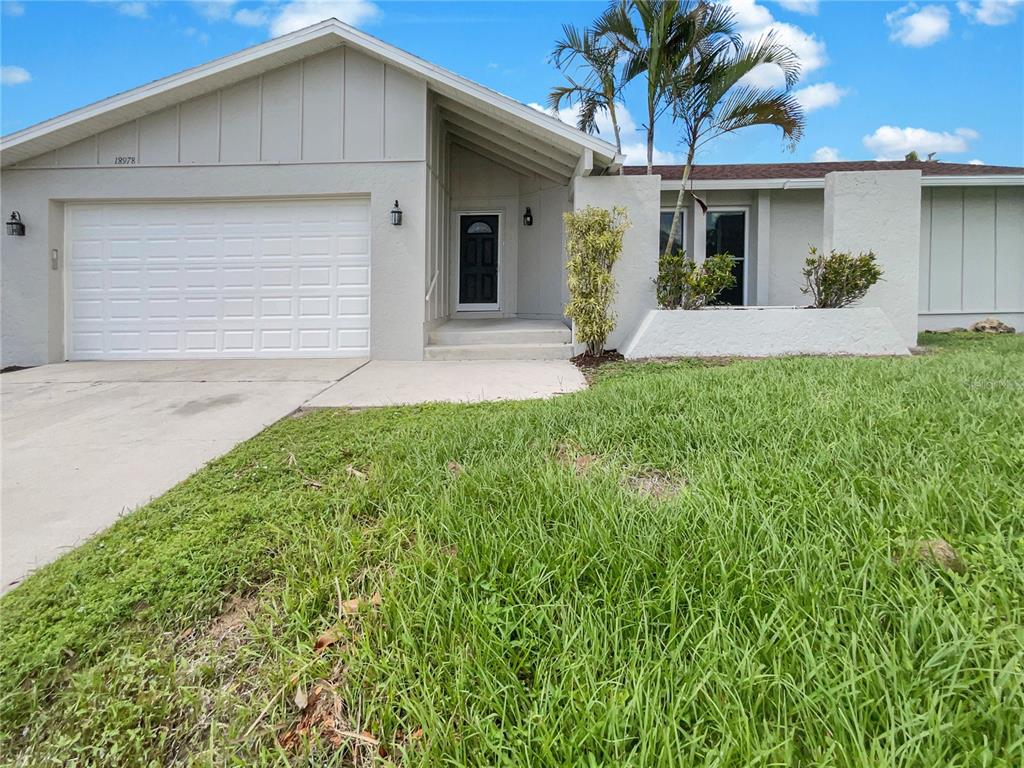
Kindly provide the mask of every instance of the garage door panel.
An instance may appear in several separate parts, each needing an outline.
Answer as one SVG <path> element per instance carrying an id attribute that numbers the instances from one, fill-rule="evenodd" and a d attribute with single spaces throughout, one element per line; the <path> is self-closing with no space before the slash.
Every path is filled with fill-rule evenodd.
<path id="1" fill-rule="evenodd" d="M 369 216 L 367 200 L 308 200 L 247 202 L 73 205 L 68 207 L 68 359 L 208 357 L 363 356 L 369 354 Z"/>

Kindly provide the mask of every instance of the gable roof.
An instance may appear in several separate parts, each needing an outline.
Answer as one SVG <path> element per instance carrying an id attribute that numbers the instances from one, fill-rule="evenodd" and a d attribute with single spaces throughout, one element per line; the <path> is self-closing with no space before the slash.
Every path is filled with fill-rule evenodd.
<path id="1" fill-rule="evenodd" d="M 975 179 L 979 177 L 1022 177 L 1017 183 L 1024 183 L 1024 167 L 950 163 L 935 161 L 868 161 L 744 164 L 719 164 L 693 165 L 690 178 L 696 182 L 754 182 L 758 181 L 773 182 L 796 180 L 823 180 L 825 175 L 832 172 L 854 171 L 920 170 L 923 177 L 932 177 L 936 179 Z M 653 167 L 653 173 L 661 176 L 663 180 L 672 181 L 682 180 L 683 165 L 659 165 Z M 626 166 L 623 170 L 626 175 L 642 175 L 646 173 L 646 166 Z"/>
<path id="2" fill-rule="evenodd" d="M 614 146 L 517 101 L 410 54 L 333 18 L 63 114 L 3 137 L 0 141 L 0 158 L 4 167 L 64 146 L 170 106 L 231 85 L 340 45 L 348 45 L 427 81 L 430 89 L 454 101 L 500 119 L 513 127 L 580 156 L 589 150 L 598 166 L 614 167 L 622 162 Z"/>

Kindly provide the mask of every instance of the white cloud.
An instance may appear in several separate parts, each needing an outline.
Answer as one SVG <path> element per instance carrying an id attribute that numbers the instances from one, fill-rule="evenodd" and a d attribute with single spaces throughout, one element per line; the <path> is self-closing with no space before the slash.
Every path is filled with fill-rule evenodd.
<path id="1" fill-rule="evenodd" d="M 646 166 L 647 158 L 647 151 L 646 138 L 642 141 L 623 143 L 622 150 L 624 157 L 624 165 Z M 684 163 L 684 154 L 659 149 L 656 145 L 652 154 L 653 165 L 680 165 Z"/>
<path id="2" fill-rule="evenodd" d="M 835 162 L 841 160 L 840 151 L 836 148 L 827 146 L 823 146 L 814 151 L 812 158 L 812 162 Z"/>
<path id="3" fill-rule="evenodd" d="M 798 13 L 812 15 L 816 15 L 818 11 L 818 0 L 778 0 L 779 4 L 786 9 Z"/>
<path id="4" fill-rule="evenodd" d="M 1019 7 L 1024 6 L 1024 0 L 982 0 L 976 4 L 965 0 L 961 0 L 956 4 L 962 14 L 975 22 L 991 26 L 998 26 L 1008 24 L 1014 21 Z"/>
<path id="5" fill-rule="evenodd" d="M 1 5 L 3 14 L 12 17 L 18 17 L 23 16 L 25 12 L 25 8 L 24 4 L 15 0 L 4 0 Z"/>
<path id="6" fill-rule="evenodd" d="M 776 41 L 792 49 L 800 59 L 802 75 L 821 68 L 828 62 L 825 43 L 812 34 L 795 25 L 776 21 L 769 10 L 754 0 L 730 0 L 729 4 L 734 14 L 738 30 L 745 41 L 752 42 L 770 33 L 774 33 Z M 744 81 L 757 87 L 780 87 L 784 85 L 784 76 L 782 70 L 775 65 L 763 65 L 756 68 L 745 77 Z"/>
<path id="7" fill-rule="evenodd" d="M 969 142 L 978 138 L 979 134 L 974 130 L 967 128 L 959 128 L 952 132 L 939 132 L 910 127 L 881 126 L 873 133 L 863 137 L 862 142 L 867 149 L 875 154 L 876 160 L 893 160 L 902 159 L 908 152 L 915 151 L 923 157 L 930 153 L 961 153 L 969 151 Z"/>
<path id="8" fill-rule="evenodd" d="M 985 165 L 984 161 L 980 159 L 973 159 L 968 162 L 969 165 Z"/>
<path id="9" fill-rule="evenodd" d="M 810 112 L 821 108 L 834 106 L 838 104 L 848 91 L 831 82 L 825 82 L 804 87 L 793 92 L 794 97 L 798 100 L 805 112 Z"/>
<path id="10" fill-rule="evenodd" d="M 209 42 L 210 38 L 209 34 L 207 32 L 201 31 L 194 27 L 189 26 L 184 30 L 184 34 L 189 37 L 193 37 L 201 43 L 205 45 Z"/>
<path id="11" fill-rule="evenodd" d="M 916 3 L 911 3 L 885 15 L 885 20 L 890 29 L 890 40 L 911 47 L 925 47 L 931 45 L 948 36 L 950 28 L 950 14 L 947 7 L 939 5 L 930 5 L 919 8 Z"/>
<path id="12" fill-rule="evenodd" d="M 250 27 L 260 27 L 265 26 L 269 20 L 266 10 L 260 9 L 243 8 L 236 11 L 232 17 L 233 21 L 240 25 Z"/>
<path id="13" fill-rule="evenodd" d="M 0 69 L 0 84 L 5 85 L 20 85 L 28 82 L 32 79 L 30 73 L 22 67 L 18 66 L 2 66 Z"/>
<path id="14" fill-rule="evenodd" d="M 145 18 L 149 15 L 146 2 L 125 2 L 117 4 L 116 8 L 119 14 L 137 18 Z"/>
<path id="15" fill-rule="evenodd" d="M 271 22 L 270 29 L 272 36 L 278 36 L 315 24 L 332 17 L 351 25 L 356 26 L 376 19 L 380 14 L 380 8 L 369 0 L 303 0 L 286 4 Z"/>
<path id="16" fill-rule="evenodd" d="M 205 18 L 210 21 L 219 21 L 227 19 L 231 16 L 236 0 L 200 0 L 194 3 L 199 13 Z"/>
<path id="17" fill-rule="evenodd" d="M 647 157 L 646 132 L 638 128 L 635 120 L 624 104 L 616 103 L 616 115 L 619 123 L 623 154 L 627 165 L 646 165 Z M 563 122 L 575 127 L 578 119 L 578 105 L 564 108 L 554 113 L 534 101 L 527 106 L 547 114 L 553 114 Z M 683 154 L 660 149 L 656 145 L 653 152 L 653 164 L 679 164 L 684 161 Z M 614 132 L 607 112 L 597 115 L 598 136 L 614 145 Z"/>

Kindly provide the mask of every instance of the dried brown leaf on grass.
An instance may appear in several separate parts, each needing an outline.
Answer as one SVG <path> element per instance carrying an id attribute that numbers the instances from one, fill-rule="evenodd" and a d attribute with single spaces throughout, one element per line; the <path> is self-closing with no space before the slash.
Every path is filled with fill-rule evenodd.
<path id="1" fill-rule="evenodd" d="M 379 591 L 375 591 L 370 597 L 356 597 L 343 601 L 339 599 L 339 623 L 329 628 L 319 635 L 314 645 L 313 652 L 320 653 L 326 648 L 335 644 L 349 631 L 341 623 L 346 617 L 358 614 L 363 607 L 378 608 L 382 605 L 382 597 Z"/>
<path id="2" fill-rule="evenodd" d="M 301 707 L 300 718 L 281 733 L 277 739 L 280 746 L 288 751 L 294 751 L 300 747 L 304 739 L 320 736 L 335 748 L 348 744 L 354 749 L 380 750 L 381 740 L 368 730 L 359 730 L 349 719 L 346 708 L 334 685 L 325 680 L 319 680 L 312 688 Z"/>

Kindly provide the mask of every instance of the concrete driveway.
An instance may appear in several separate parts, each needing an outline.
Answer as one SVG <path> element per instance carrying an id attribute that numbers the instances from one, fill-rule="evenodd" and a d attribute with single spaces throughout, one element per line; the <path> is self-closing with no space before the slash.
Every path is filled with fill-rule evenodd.
<path id="1" fill-rule="evenodd" d="M 0 387 L 0 591 L 6 591 L 32 570 L 53 560 L 130 511 L 168 490 L 210 461 L 300 407 L 365 407 L 434 401 L 460 402 L 548 397 L 586 387 L 581 373 L 567 361 L 403 362 L 351 360 L 96 362 L 64 363 L 2 374 Z"/>
<path id="2" fill-rule="evenodd" d="M 114 522 L 120 516 L 168 490 L 214 458 L 283 417 L 364 364 L 365 360 L 179 361 L 56 364 L 0 375 L 0 460 L 0 591 L 8 589 L 33 569 L 48 562 Z"/>

